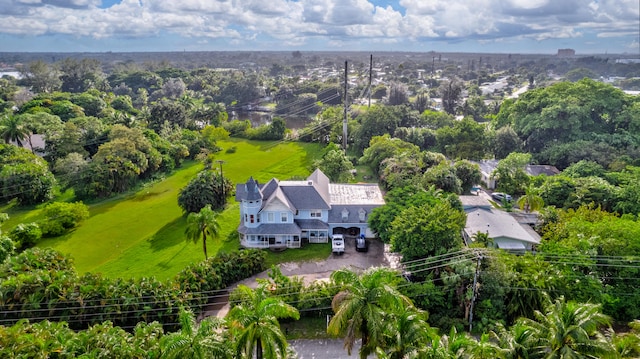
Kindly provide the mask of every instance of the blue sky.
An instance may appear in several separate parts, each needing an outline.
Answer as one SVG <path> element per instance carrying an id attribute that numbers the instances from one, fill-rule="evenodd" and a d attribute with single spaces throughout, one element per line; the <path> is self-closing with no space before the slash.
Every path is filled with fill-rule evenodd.
<path id="1" fill-rule="evenodd" d="M 0 51 L 61 51 L 65 52 L 146 51 L 294 50 L 309 51 L 439 51 L 525 53 L 555 53 L 558 48 L 574 48 L 578 54 L 613 53 L 639 53 L 638 42 L 640 31 L 640 1 L 634 0 L 322 0 L 0 0 Z"/>

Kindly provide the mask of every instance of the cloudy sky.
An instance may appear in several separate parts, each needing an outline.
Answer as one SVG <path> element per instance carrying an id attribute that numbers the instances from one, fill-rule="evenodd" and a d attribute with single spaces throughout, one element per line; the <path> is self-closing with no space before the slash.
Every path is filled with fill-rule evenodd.
<path id="1" fill-rule="evenodd" d="M 0 0 L 0 51 L 67 51 L 71 52 L 140 51 L 299 50 L 417 51 L 444 51 L 522 53 L 555 53 L 558 48 L 574 48 L 578 54 L 609 53 L 639 53 L 640 15 L 640 0 L 324 0 Z"/>

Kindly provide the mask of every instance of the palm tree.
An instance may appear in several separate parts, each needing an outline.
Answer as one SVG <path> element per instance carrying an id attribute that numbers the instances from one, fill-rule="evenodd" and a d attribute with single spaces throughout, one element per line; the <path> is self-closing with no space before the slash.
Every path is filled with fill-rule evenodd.
<path id="1" fill-rule="evenodd" d="M 162 353 L 161 358 L 168 358 L 232 358 L 231 344 L 225 336 L 222 328 L 223 320 L 212 317 L 205 318 L 198 324 L 192 311 L 181 309 L 179 317 L 181 327 L 180 331 L 166 335 L 161 340 Z"/>
<path id="2" fill-rule="evenodd" d="M 524 359 L 529 358 L 529 353 L 531 348 L 535 347 L 535 339 L 534 332 L 532 328 L 519 322 L 517 322 L 507 330 L 502 324 L 497 324 L 499 330 L 495 334 L 499 339 L 499 346 L 503 349 L 505 358 L 510 359 Z"/>
<path id="3" fill-rule="evenodd" d="M 390 359 L 398 359 L 424 357 L 424 350 L 432 337 L 435 334 L 426 321 L 427 317 L 427 313 L 419 309 L 412 306 L 405 306 L 399 308 L 397 312 L 391 315 L 386 321 L 384 348 L 377 347 L 377 353 L 379 357 L 384 357 Z"/>
<path id="4" fill-rule="evenodd" d="M 199 213 L 189 213 L 187 220 L 187 226 L 185 232 L 188 241 L 191 241 L 196 244 L 200 239 L 202 237 L 204 255 L 207 260 L 207 249 L 206 245 L 207 235 L 208 234 L 214 238 L 218 238 L 220 226 L 217 219 L 217 213 L 212 210 L 210 204 L 201 209 Z"/>
<path id="5" fill-rule="evenodd" d="M 483 333 L 478 341 L 473 340 L 470 345 L 468 350 L 470 357 L 480 359 L 485 359 L 504 358 L 505 351 L 495 342 L 491 340 L 492 335 L 494 338 L 496 334 L 490 333 Z"/>
<path id="6" fill-rule="evenodd" d="M 267 358 L 287 358 L 287 342 L 278 322 L 278 318 L 290 318 L 299 319 L 298 311 L 278 297 L 269 297 L 266 287 L 262 285 L 255 290 L 240 284 L 237 289 L 244 300 L 230 311 L 227 317 L 230 326 L 236 337 L 236 357 L 242 357 L 253 358 L 254 352 L 257 359 L 262 359 L 263 355 Z"/>
<path id="7" fill-rule="evenodd" d="M 538 193 L 538 189 L 533 186 L 531 183 L 525 190 L 525 194 L 518 199 L 517 203 L 520 209 L 528 213 L 534 211 L 536 211 L 544 207 L 544 201 Z"/>
<path id="8" fill-rule="evenodd" d="M 358 336 L 362 339 L 360 357 L 365 358 L 374 351 L 376 347 L 382 346 L 384 338 L 385 321 L 387 315 L 398 308 L 411 305 L 411 301 L 394 287 L 398 277 L 396 272 L 387 268 L 371 268 L 358 277 L 357 273 L 344 269 L 334 271 L 331 276 L 332 281 L 343 288 L 333 299 L 332 308 L 335 314 L 328 325 L 327 332 L 332 335 L 339 335 L 345 333 L 345 346 L 349 355 Z"/>
<path id="9" fill-rule="evenodd" d="M 475 339 L 465 333 L 458 333 L 454 325 L 452 326 L 449 334 L 440 336 L 436 333 L 433 333 L 427 347 L 422 352 L 420 358 L 433 359 L 437 359 L 472 358 L 470 351 L 476 343 Z"/>
<path id="10" fill-rule="evenodd" d="M 532 356 L 542 356 L 549 359 L 564 358 L 598 358 L 615 357 L 615 352 L 610 342 L 598 331 L 601 327 L 610 325 L 610 318 L 601 313 L 601 305 L 583 303 L 567 302 L 561 297 L 554 302 L 546 305 L 544 312 L 534 311 L 535 320 L 520 318 L 521 323 L 533 329 L 535 338 L 538 342 L 536 347 L 531 350 Z"/>
<path id="11" fill-rule="evenodd" d="M 29 129 L 25 125 L 22 120 L 19 116 L 4 116 L 0 122 L 0 135 L 6 143 L 14 142 L 18 144 L 22 148 L 24 139 L 29 137 L 30 133 Z"/>

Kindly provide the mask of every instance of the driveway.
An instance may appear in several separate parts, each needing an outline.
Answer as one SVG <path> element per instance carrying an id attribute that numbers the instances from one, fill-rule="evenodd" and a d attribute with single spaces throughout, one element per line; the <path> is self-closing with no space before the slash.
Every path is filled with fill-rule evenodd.
<path id="1" fill-rule="evenodd" d="M 371 267 L 384 266 L 388 266 L 395 261 L 388 252 L 388 248 L 379 240 L 373 240 L 369 239 L 369 248 L 368 252 L 357 252 L 355 248 L 355 237 L 345 236 L 345 252 L 341 255 L 331 254 L 327 259 L 319 261 L 296 262 L 284 263 L 280 264 L 279 267 L 283 275 L 290 276 L 297 276 L 302 278 L 306 285 L 318 280 L 327 280 L 333 271 L 344 268 L 359 272 L 363 271 Z M 219 298 L 217 303 L 213 303 L 207 307 L 203 314 L 204 317 L 215 316 L 223 318 L 227 313 L 229 309 L 228 301 L 228 297 Z M 257 286 L 257 278 L 268 278 L 269 269 L 237 283 L 228 288 L 228 292 L 232 291 L 240 284 L 246 285 L 253 288 Z M 286 249 L 295 251 L 297 249 Z M 312 246 L 314 244 L 306 244 Z"/>

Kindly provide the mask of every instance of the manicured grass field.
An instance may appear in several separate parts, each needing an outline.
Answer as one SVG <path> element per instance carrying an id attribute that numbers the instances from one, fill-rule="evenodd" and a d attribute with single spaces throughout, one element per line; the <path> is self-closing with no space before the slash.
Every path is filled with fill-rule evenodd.
<path id="1" fill-rule="evenodd" d="M 164 180 L 151 184 L 131 195 L 108 200 L 90 205 L 91 217 L 73 232 L 58 238 L 43 240 L 38 246 L 51 247 L 73 257 L 78 273 L 101 273 L 108 277 L 131 277 L 154 276 L 160 279 L 170 278 L 187 265 L 204 259 L 201 245 L 185 242 L 184 232 L 186 220 L 177 204 L 178 193 L 203 166 L 192 161 Z M 240 140 L 231 140 L 218 143 L 223 149 L 215 158 L 223 161 L 223 174 L 235 183 L 245 182 L 251 175 L 260 182 L 265 182 L 274 177 L 283 180 L 293 177 L 303 177 L 308 175 L 313 161 L 319 153 L 321 147 L 311 144 L 283 143 L 276 146 L 272 143 Z M 235 232 L 239 222 L 239 206 L 231 197 L 226 209 L 220 214 L 221 238 L 217 240 L 208 239 L 208 253 L 211 257 L 219 251 L 237 250 L 239 246 Z M 303 250 L 298 257 L 290 250 L 280 253 L 269 253 L 269 264 L 295 259 L 315 259 L 330 254 L 324 247 L 317 251 Z M 38 216 L 36 211 L 18 211 L 10 213 L 14 222 L 31 221 Z M 225 151 L 232 147 L 237 148 L 233 154 Z"/>

